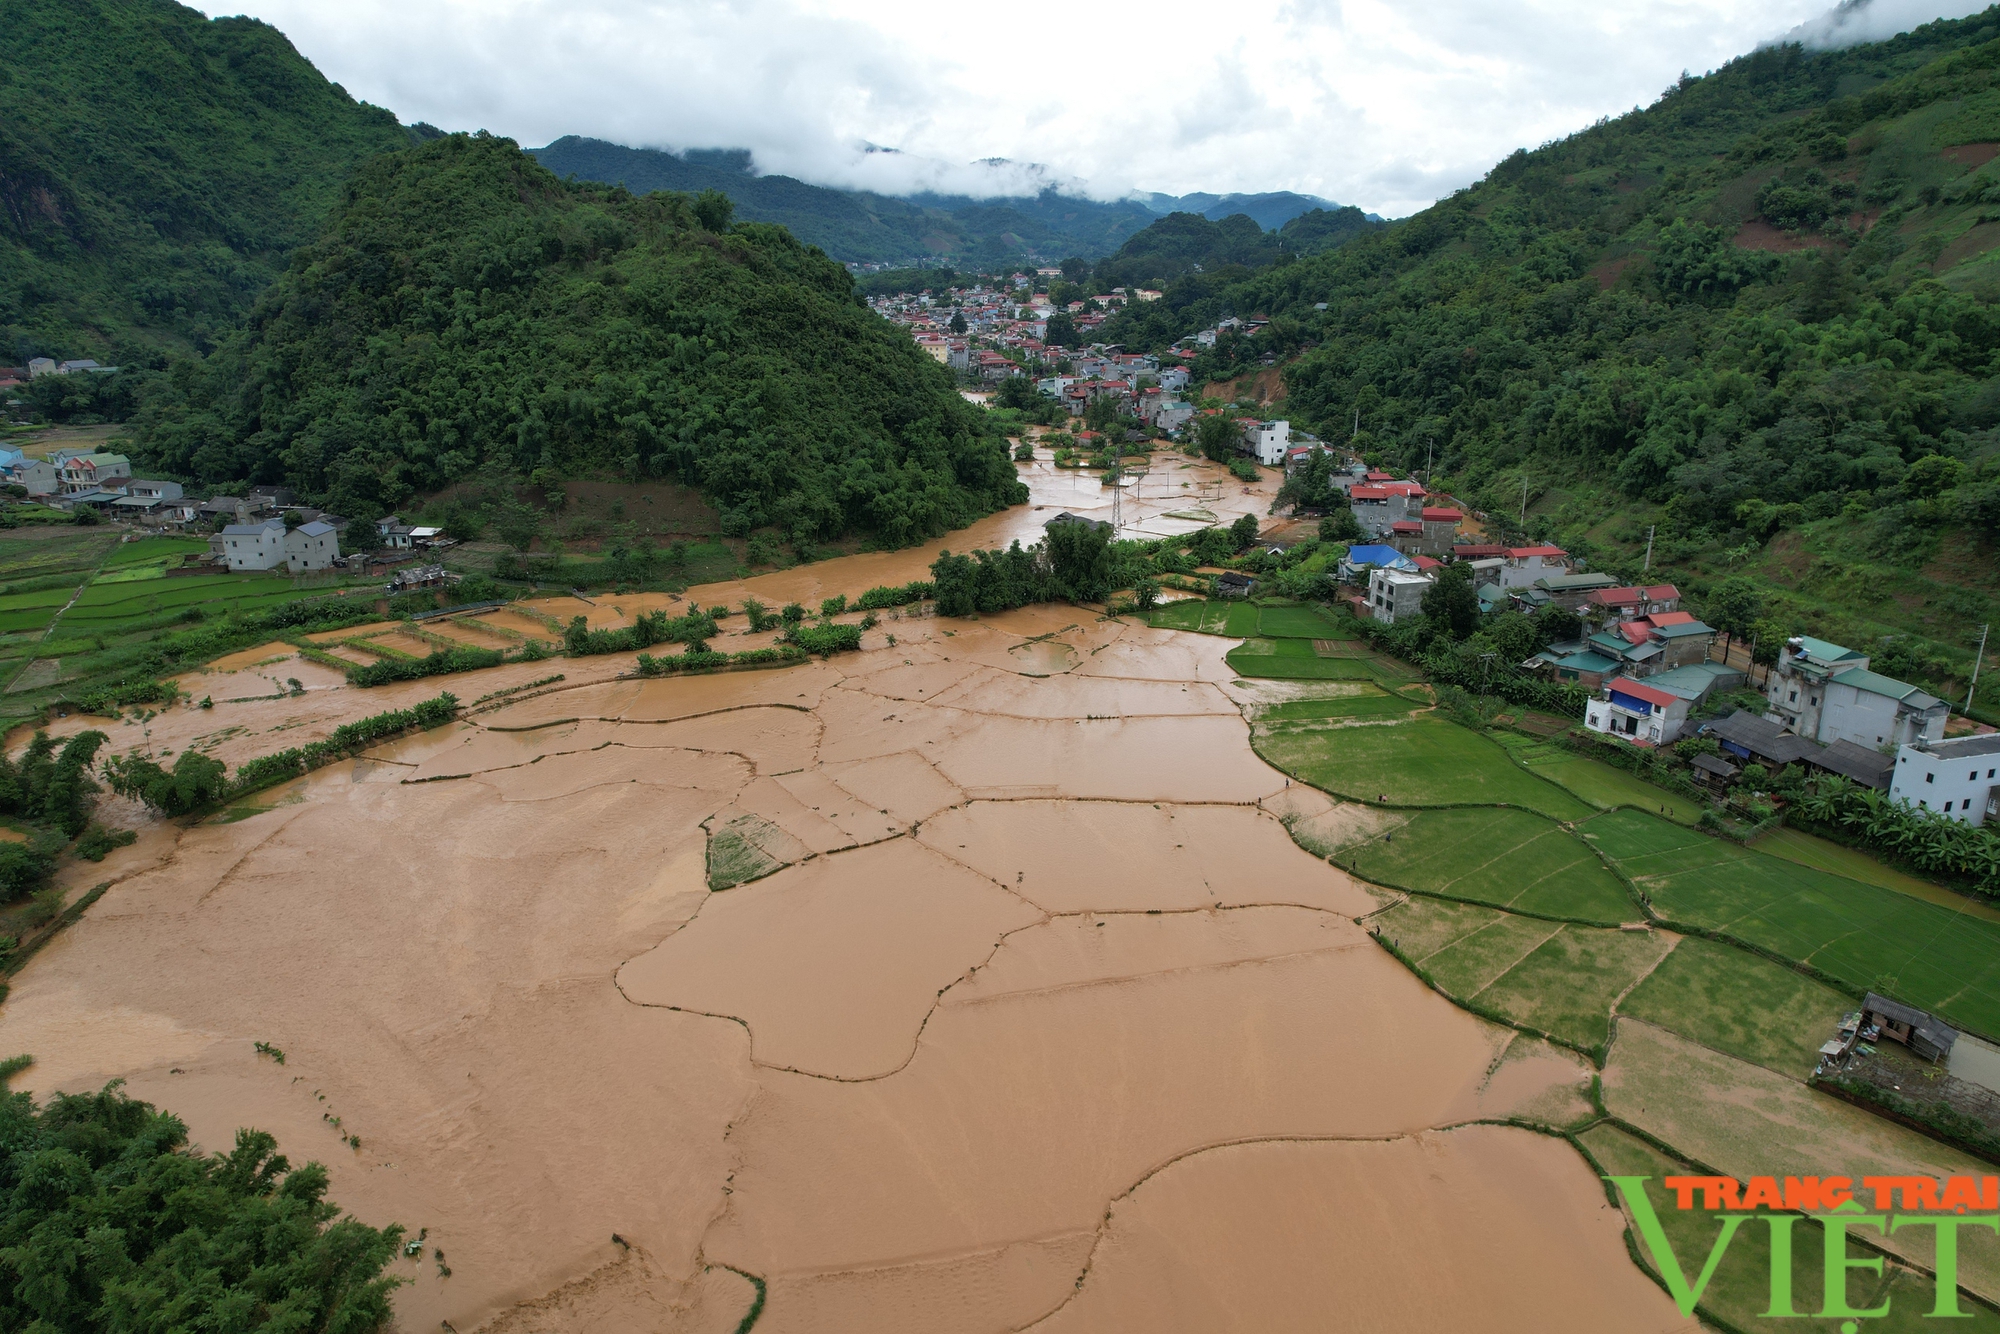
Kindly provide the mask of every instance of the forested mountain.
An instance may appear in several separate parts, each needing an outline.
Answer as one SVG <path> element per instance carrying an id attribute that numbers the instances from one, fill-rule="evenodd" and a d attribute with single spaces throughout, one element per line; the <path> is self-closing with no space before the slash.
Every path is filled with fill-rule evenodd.
<path id="1" fill-rule="evenodd" d="M 1200 193 L 1177 196 L 1154 193 L 1147 200 L 1154 212 L 1162 215 L 1179 212 L 1196 213 L 1215 222 L 1239 213 L 1247 215 L 1266 231 L 1279 230 L 1293 219 L 1314 211 L 1340 211 L 1342 206 L 1320 197 L 1283 191 L 1252 194 L 1233 193 L 1221 195 Z"/>
<path id="2" fill-rule="evenodd" d="M 1269 356 L 1285 360 L 1286 416 L 1344 439 L 1358 409 L 1366 451 L 1401 468 L 1421 467 L 1435 442 L 1437 478 L 1514 529 L 1526 495 L 1529 527 L 1635 571 L 1654 524 L 1654 560 L 1700 588 L 1746 570 L 1763 581 L 1766 610 L 1880 647 L 1890 665 L 1960 695 L 1980 622 L 2000 618 L 2000 566 L 1990 542 L 2000 522 L 2000 155 L 2000 9 L 1960 21 L 1934 23 L 1888 42 L 1829 53 L 1771 47 L 1674 86 L 1652 106 L 1502 162 L 1480 183 L 1403 222 L 1319 256 L 1262 269 L 1226 288 L 1192 279 L 1106 325 L 1104 339 L 1154 347 L 1232 313 L 1273 317 L 1264 335 L 1223 346 L 1197 369 L 1215 380 Z"/>
<path id="3" fill-rule="evenodd" d="M 275 28 L 248 18 L 211 19 L 169 0 L 64 0 L 6 5 L 0 25 L 0 356 L 10 361 L 43 354 L 134 363 L 166 349 L 201 345 L 230 327 L 283 267 L 291 250 L 315 234 L 346 173 L 358 162 L 411 140 L 391 113 L 358 103 L 319 74 Z"/>
<path id="4" fill-rule="evenodd" d="M 1138 201 L 1099 202 L 1048 191 L 1038 197 L 985 200 L 926 194 L 903 199 L 869 192 L 814 186 L 786 176 L 754 174 L 748 152 L 719 150 L 674 153 L 622 146 L 570 135 L 531 153 L 559 176 L 624 186 L 635 193 L 662 190 L 694 192 L 713 187 L 729 195 L 745 220 L 783 224 L 799 238 L 843 262 L 907 262 L 933 260 L 975 270 L 996 268 L 1022 260 L 1027 254 L 1100 256 L 1152 221 L 1156 214 Z"/>
<path id="5" fill-rule="evenodd" d="M 1254 218 L 1241 212 L 1213 220 L 1194 212 L 1174 212 L 1134 234 L 1113 254 L 1096 263 L 1093 280 L 1099 291 L 1118 286 L 1157 288 L 1198 273 L 1227 283 L 1243 279 L 1246 270 L 1278 262 L 1282 258 L 1318 253 L 1382 226 L 1351 206 L 1330 211 L 1317 208 L 1292 218 L 1278 231 L 1265 231 Z"/>
<path id="6" fill-rule="evenodd" d="M 150 385 L 135 425 L 139 453 L 151 464 L 205 481 L 285 481 L 343 513 L 364 518 L 488 467 L 504 475 L 602 470 L 695 483 L 719 507 L 727 534 L 773 524 L 801 543 L 860 528 L 893 545 L 944 532 L 1024 495 L 1001 441 L 956 391 L 949 373 L 860 303 L 843 268 L 771 224 L 733 224 L 723 196 L 633 195 L 622 188 L 563 182 L 505 138 L 453 135 L 368 161 L 351 176 L 322 238 L 301 249 L 240 331 L 201 362 L 183 361 Z"/>

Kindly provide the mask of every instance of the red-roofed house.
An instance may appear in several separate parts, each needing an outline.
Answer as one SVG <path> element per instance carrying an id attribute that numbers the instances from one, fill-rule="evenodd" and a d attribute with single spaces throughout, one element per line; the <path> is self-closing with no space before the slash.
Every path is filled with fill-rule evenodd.
<path id="1" fill-rule="evenodd" d="M 1639 588 L 1627 586 L 1592 591 L 1585 598 L 1585 608 L 1600 615 L 1611 615 L 1624 619 L 1643 615 L 1645 608 L 1645 595 Z"/>
<path id="2" fill-rule="evenodd" d="M 1391 523 L 1388 530 L 1389 544 L 1404 555 L 1414 555 L 1424 550 L 1424 524 L 1415 520 L 1399 520 Z"/>
<path id="3" fill-rule="evenodd" d="M 1420 572 L 1425 572 L 1442 567 L 1443 562 L 1425 555 L 1416 555 L 1411 558 Z"/>
<path id="4" fill-rule="evenodd" d="M 1569 556 L 1561 548 L 1550 545 L 1509 548 L 1505 551 L 1506 563 L 1501 572 L 1501 586 L 1507 589 L 1532 587 L 1538 580 L 1558 576 L 1569 572 Z"/>
<path id="5" fill-rule="evenodd" d="M 1370 470 L 1367 474 L 1366 480 L 1371 483 L 1381 483 L 1395 480 L 1392 474 L 1378 470 Z"/>
<path id="6" fill-rule="evenodd" d="M 1603 682 L 1596 697 L 1587 702 L 1585 723 L 1590 729 L 1644 746 L 1663 746 L 1677 739 L 1686 722 L 1689 703 L 1678 696 L 1624 676 L 1617 676 Z"/>
<path id="7" fill-rule="evenodd" d="M 1508 549 L 1498 544 L 1455 544 L 1452 549 L 1453 556 L 1460 560 L 1480 560 L 1498 558 L 1504 558 Z"/>
<path id="8" fill-rule="evenodd" d="M 1459 526 L 1463 519 L 1462 512 L 1455 508 L 1426 506 L 1420 510 L 1424 547 L 1429 554 L 1442 555 L 1448 552 L 1456 542 Z"/>
<path id="9" fill-rule="evenodd" d="M 1646 597 L 1648 612 L 1671 612 L 1678 609 L 1681 595 L 1676 587 L 1670 584 L 1664 584 L 1642 588 Z"/>

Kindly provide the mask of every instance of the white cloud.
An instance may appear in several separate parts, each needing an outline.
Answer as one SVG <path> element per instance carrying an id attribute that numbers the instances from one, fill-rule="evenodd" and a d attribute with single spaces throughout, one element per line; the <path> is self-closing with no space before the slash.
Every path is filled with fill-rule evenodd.
<path id="1" fill-rule="evenodd" d="M 1173 192 L 1300 189 L 1396 217 L 1479 177 L 1496 159 L 1653 100 L 1683 69 L 1708 70 L 1788 29 L 1820 45 L 1876 38 L 1969 6 L 1962 0 L 1870 0 L 1825 16 L 1823 0 L 1249 0 L 1230 6 L 1166 0 L 1145 7 L 1074 0 L 1020 0 L 1004 9 L 894 0 L 247 0 L 247 12 L 281 27 L 307 57 L 359 97 L 449 129 L 487 128 L 533 147 L 570 133 L 647 147 L 749 147 L 761 170 L 892 192 L 1022 193 L 1052 183 L 1109 198 L 1136 188 Z"/>
<path id="2" fill-rule="evenodd" d="M 1797 42 L 1811 48 L 1836 49 L 1860 43 L 1886 39 L 1940 17 L 1960 18 L 1987 8 L 1985 0 L 1844 0 L 1831 11 L 1800 25 L 1784 35 L 1783 40 Z"/>

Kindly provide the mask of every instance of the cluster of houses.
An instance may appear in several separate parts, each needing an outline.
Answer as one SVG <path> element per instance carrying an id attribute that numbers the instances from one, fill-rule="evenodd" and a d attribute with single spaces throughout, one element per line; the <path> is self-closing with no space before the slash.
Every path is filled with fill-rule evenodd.
<path id="1" fill-rule="evenodd" d="M 23 488 L 29 498 L 61 509 L 87 505 L 117 517 L 163 526 L 188 521 L 186 512 L 195 502 L 186 502 L 179 482 L 134 478 L 129 458 L 121 454 L 88 447 L 61 448 L 42 459 L 31 459 L 18 449 L 0 447 L 0 481 Z"/>

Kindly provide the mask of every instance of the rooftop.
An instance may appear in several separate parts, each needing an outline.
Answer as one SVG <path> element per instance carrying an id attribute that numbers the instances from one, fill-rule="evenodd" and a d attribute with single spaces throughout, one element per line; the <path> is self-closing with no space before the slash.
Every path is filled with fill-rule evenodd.
<path id="1" fill-rule="evenodd" d="M 1669 707 L 1683 702 L 1680 696 L 1661 690 L 1626 677 L 1616 677 L 1603 683 L 1610 693 L 1625 695 L 1662 708 Z"/>
<path id="2" fill-rule="evenodd" d="M 1799 646 L 1793 650 L 1795 655 L 1802 654 L 1823 663 L 1836 663 L 1848 659 L 1860 659 L 1868 656 L 1840 645 L 1807 636 L 1798 636 L 1794 642 Z"/>
<path id="3" fill-rule="evenodd" d="M 1537 586 L 1552 592 L 1572 592 L 1617 587 L 1617 581 L 1613 576 L 1602 573 L 1572 573 L 1545 577 L 1537 582 Z"/>
<path id="4" fill-rule="evenodd" d="M 1909 703 L 1914 707 L 1925 708 L 1939 702 L 1914 686 L 1865 669 L 1851 668 L 1831 678 L 1834 683 Z"/>
<path id="5" fill-rule="evenodd" d="M 1937 757 L 1954 759 L 1967 757 L 2000 754 L 2000 732 L 1980 735 L 1966 736 L 1930 742 L 1926 753 Z"/>

